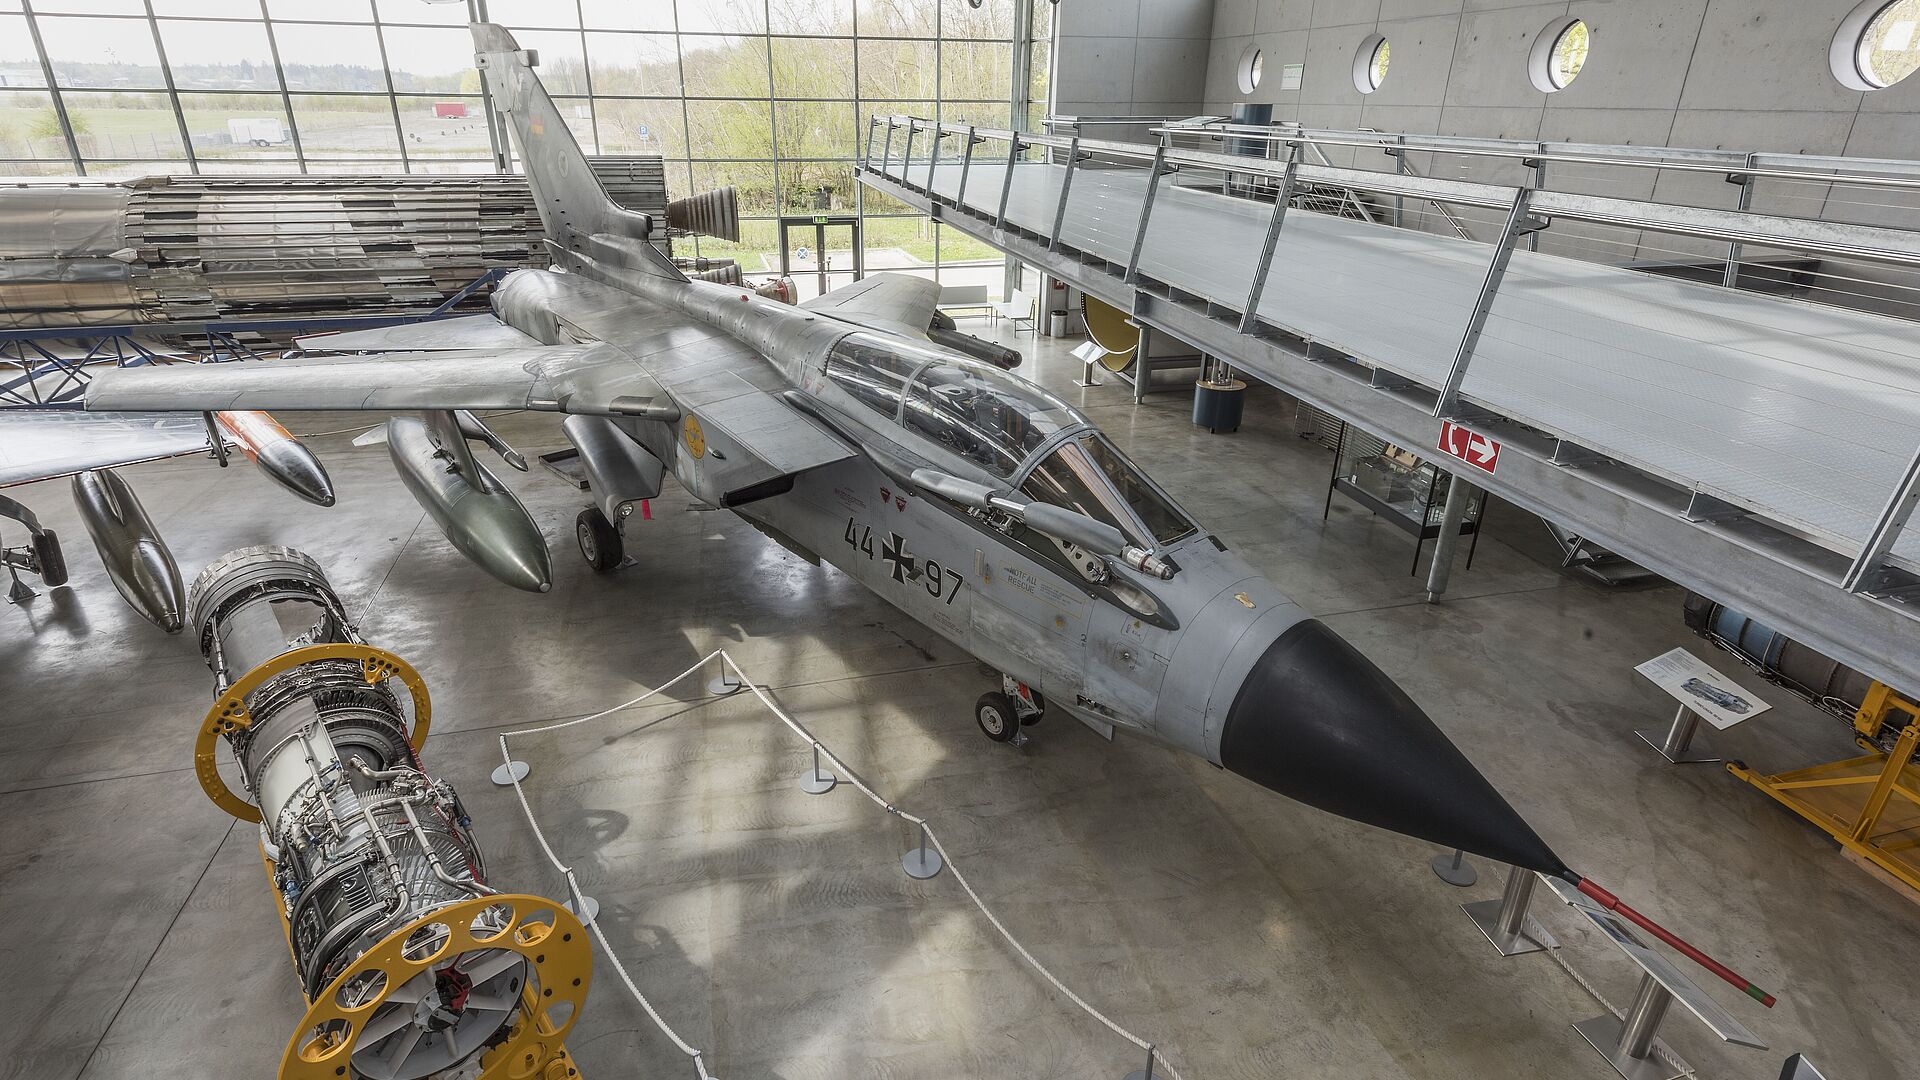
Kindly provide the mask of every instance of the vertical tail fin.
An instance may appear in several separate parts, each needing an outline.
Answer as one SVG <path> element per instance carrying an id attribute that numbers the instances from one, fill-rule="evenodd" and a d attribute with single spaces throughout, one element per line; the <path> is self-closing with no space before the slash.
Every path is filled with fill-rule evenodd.
<path id="1" fill-rule="evenodd" d="M 503 113 L 549 242 L 564 251 L 582 251 L 592 246 L 603 260 L 610 245 L 624 254 L 623 266 L 657 275 L 684 280 L 684 275 L 646 241 L 654 225 L 650 216 L 620 207 L 607 195 L 566 123 L 533 70 L 538 61 L 536 52 L 522 49 L 506 29 L 490 22 L 471 24 L 478 66 L 497 112 Z"/>

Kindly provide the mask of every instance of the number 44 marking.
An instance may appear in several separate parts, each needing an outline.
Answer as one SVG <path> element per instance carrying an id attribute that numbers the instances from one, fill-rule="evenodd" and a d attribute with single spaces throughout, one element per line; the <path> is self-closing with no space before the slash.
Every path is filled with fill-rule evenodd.
<path id="1" fill-rule="evenodd" d="M 877 557 L 886 560 L 893 581 L 918 583 L 933 597 L 951 605 L 965 579 L 957 572 L 943 567 L 935 560 L 918 560 L 909 553 L 906 540 L 897 533 L 889 534 L 877 555 L 871 527 L 849 518 L 843 538 L 854 550 L 865 554 L 870 561 Z"/>

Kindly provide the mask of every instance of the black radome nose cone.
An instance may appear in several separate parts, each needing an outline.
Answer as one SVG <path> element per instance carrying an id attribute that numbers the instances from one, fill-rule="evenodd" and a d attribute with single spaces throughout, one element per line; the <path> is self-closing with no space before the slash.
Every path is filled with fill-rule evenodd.
<path id="1" fill-rule="evenodd" d="M 1220 752 L 1222 766 L 1283 795 L 1334 814 L 1532 870 L 1558 875 L 1565 865 L 1412 699 L 1360 652 L 1317 620 L 1307 619 L 1283 632 L 1254 666 L 1239 691 L 1222 729 Z"/>

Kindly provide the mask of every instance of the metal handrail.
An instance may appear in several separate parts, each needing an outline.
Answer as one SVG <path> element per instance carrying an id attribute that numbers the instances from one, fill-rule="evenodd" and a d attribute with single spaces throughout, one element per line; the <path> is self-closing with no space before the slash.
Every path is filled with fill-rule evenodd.
<path id="1" fill-rule="evenodd" d="M 1920 189 L 1920 162 L 1891 159 L 1854 159 L 1842 157 L 1765 154 L 1684 148 L 1658 148 L 1406 135 L 1405 149 L 1431 153 L 1516 160 L 1716 173 L 1761 179 L 1806 180 L 1874 187 Z M 1396 149 L 1395 143 L 1383 142 L 1378 134 L 1277 125 L 1218 124 L 1160 128 L 1152 133 L 1173 136 L 1204 136 L 1215 139 L 1236 138 L 1286 145 L 1299 144 L 1386 149 Z M 1778 168 L 1761 164 L 1762 160 L 1806 162 L 1811 168 Z M 1864 166 L 1884 168 L 1884 172 L 1818 170 L 1860 169 Z"/>
<path id="2" fill-rule="evenodd" d="M 1075 256 L 1068 265 L 1089 265 L 1089 259 L 1064 242 L 1071 174 L 1083 158 L 1152 162 L 1123 277 L 1138 318 L 1141 307 L 1161 307 L 1152 290 L 1140 290 L 1140 253 L 1162 174 L 1187 167 L 1228 174 L 1282 179 L 1247 297 L 1236 309 L 1236 332 L 1259 339 L 1262 280 L 1279 241 L 1290 190 L 1296 181 L 1502 211 L 1505 225 L 1488 249 L 1488 261 L 1444 380 L 1435 386 L 1430 417 L 1451 421 L 1476 410 L 1460 393 L 1511 257 L 1521 242 L 1532 248 L 1536 237 L 1554 218 L 1718 240 L 1728 243 L 1728 286 L 1734 285 L 1741 245 L 1750 244 L 1914 267 L 1920 264 L 1920 232 L 1755 213 L 1747 208 L 1754 178 L 1783 173 L 1751 168 L 1741 178 L 1741 209 L 1712 209 L 1545 190 L 1546 168 L 1532 159 L 1532 184 L 1485 184 L 1301 163 L 1302 150 L 1314 151 L 1311 140 L 1253 129 L 1290 148 L 1285 160 L 1173 148 L 1165 137 L 1156 144 L 1085 139 L 1076 128 L 1074 138 L 950 125 L 916 117 L 874 117 L 869 136 L 885 118 L 889 147 L 896 127 L 905 124 L 909 143 L 896 176 L 884 155 L 879 169 L 861 169 L 862 180 L 874 173 L 913 192 L 908 173 L 915 131 L 1009 141 L 997 214 L 954 201 L 955 211 L 990 221 L 1001 234 L 1009 230 L 1008 197 L 1022 149 L 1066 150 L 1066 171 L 1044 241 L 1044 259 Z M 1830 573 L 1829 563 L 1802 563 L 1800 568 L 1850 594 L 1873 596 L 1895 579 L 1891 554 L 1920 501 L 1920 451 L 1916 453 L 1843 573 Z M 1687 479 L 1693 491 L 1684 517 L 1693 522 L 1693 503 L 1719 503 L 1712 489 Z M 1369 356 L 1351 355 L 1373 371 L 1371 386 L 1410 383 L 1397 377 L 1379 380 L 1382 366 Z M 1223 321 L 1236 304 L 1211 297 L 1206 322 Z M 937 218 L 944 216 L 930 170 L 924 191 Z M 1214 342 L 1215 356 L 1231 356 L 1234 347 Z M 1013 234 L 1045 227 L 1032 217 Z M 1555 446 L 1550 465 L 1562 465 L 1561 448 Z M 1382 148 L 1378 132 L 1362 144 Z M 1283 331 L 1313 342 L 1284 324 L 1272 327 Z M 1114 249 L 1101 252 L 1111 270 Z M 1751 164 L 1760 157 L 1749 153 L 1740 160 Z M 1568 462 L 1587 452 L 1573 448 Z"/>
<path id="3" fill-rule="evenodd" d="M 1499 185 L 1367 170 L 1302 164 L 1296 180 L 1360 191 L 1507 211 L 1522 192 L 1530 192 L 1529 211 L 1535 215 L 1744 244 L 1788 248 L 1830 256 L 1920 267 L 1920 231 L 1665 204 L 1647 201 L 1547 191 L 1523 185 Z M 941 137 L 972 131 L 975 137 L 998 141 L 1018 139 L 1018 145 L 1148 163 L 1154 161 L 1158 145 L 977 128 L 906 116 L 878 118 L 913 131 L 938 132 Z M 1163 160 L 1169 165 L 1280 178 L 1286 167 L 1285 161 L 1189 149 L 1168 149 Z"/>

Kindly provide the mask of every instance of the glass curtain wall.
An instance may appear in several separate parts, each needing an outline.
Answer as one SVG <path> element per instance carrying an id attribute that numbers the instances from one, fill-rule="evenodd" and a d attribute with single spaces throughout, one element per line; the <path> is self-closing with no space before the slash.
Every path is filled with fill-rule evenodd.
<path id="1" fill-rule="evenodd" d="M 699 241 L 697 254 L 737 258 L 750 275 L 778 271 L 780 216 L 861 216 L 866 268 L 903 270 L 999 290 L 999 254 L 856 185 L 850 175 L 873 113 L 900 113 L 1003 128 L 1009 124 L 1014 49 L 1033 50 L 1032 117 L 1044 113 L 1052 3 L 1037 0 L 1032 26 L 1017 27 L 1009 0 L 802 0 L 158 0 L 0 0 L 0 176 L 280 173 L 493 172 L 499 133 L 490 131 L 465 25 L 471 8 L 513 29 L 522 46 L 539 50 L 541 76 L 588 154 L 662 154 L 675 198 L 730 183 L 740 190 L 742 242 Z M 835 286 L 851 278 L 851 229 L 829 228 L 822 247 L 810 225 L 789 230 L 790 270 L 810 295 L 823 259 Z"/>

